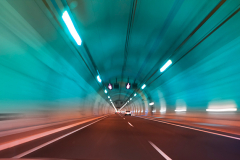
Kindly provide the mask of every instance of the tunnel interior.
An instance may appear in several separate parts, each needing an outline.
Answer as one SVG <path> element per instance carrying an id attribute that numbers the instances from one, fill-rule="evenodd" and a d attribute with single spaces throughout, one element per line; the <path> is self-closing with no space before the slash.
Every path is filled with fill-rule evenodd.
<path id="1" fill-rule="evenodd" d="M 114 108 L 110 101 L 119 109 L 132 98 L 125 108 L 144 112 L 149 110 L 149 103 L 153 102 L 157 112 L 175 113 L 176 108 L 183 107 L 189 112 L 204 112 L 211 106 L 227 107 L 231 106 L 236 109 L 239 104 L 239 87 L 238 83 L 239 77 L 239 34 L 239 4 L 235 1 L 178 1 L 154 1 L 150 3 L 146 1 L 100 1 L 76 1 L 72 0 L 62 1 L 26 1 L 22 0 L 14 1 L 1 1 L 1 84 L 1 112 L 10 113 L 14 112 L 21 113 L 40 111 L 45 112 L 51 111 L 56 112 L 73 112 L 80 114 L 97 114 L 105 112 L 112 112 Z M 78 45 L 69 31 L 61 16 L 64 11 L 68 12 L 81 39 L 83 44 Z M 159 69 L 169 60 L 173 62 L 163 73 Z M 109 82 L 113 87 L 115 83 L 119 85 L 119 89 L 108 90 Z M 126 83 L 132 84 L 136 83 L 137 87 L 126 89 Z M 98 82 L 97 76 L 101 77 L 102 82 Z M 147 85 L 145 89 L 140 89 L 143 84 Z M 103 91 L 107 89 L 107 94 Z"/>
<path id="2" fill-rule="evenodd" d="M 229 124 L 228 120 L 236 122 L 239 127 L 240 83 L 240 0 L 169 0 L 165 1 L 153 0 L 149 1 L 145 0 L 31 0 L 0 0 L 0 70 L 1 74 L 0 83 L 0 131 L 17 128 L 90 116 L 97 116 L 129 111 L 136 115 L 144 115 L 148 116 L 153 114 L 173 119 L 186 120 L 194 117 L 216 119 L 216 123 Z M 71 31 L 64 17 L 64 13 L 68 14 L 71 24 L 75 31 Z M 14 125 L 7 125 L 6 120 L 12 120 Z"/>

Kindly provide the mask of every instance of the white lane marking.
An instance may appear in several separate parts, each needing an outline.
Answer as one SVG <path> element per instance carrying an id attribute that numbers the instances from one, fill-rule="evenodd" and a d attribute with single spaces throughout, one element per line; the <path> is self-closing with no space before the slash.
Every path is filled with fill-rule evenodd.
<path id="1" fill-rule="evenodd" d="M 5 143 L 0 145 L 0 151 L 5 149 L 9 148 L 25 143 L 36 139 L 41 138 L 48 135 L 71 128 L 87 122 L 98 119 L 102 117 L 106 117 L 105 116 L 101 116 L 101 117 L 92 118 L 87 120 L 76 123 L 70 125 L 55 129 L 41 133 L 37 134 L 27 137 L 20 139 L 15 140 L 10 142 Z"/>
<path id="2" fill-rule="evenodd" d="M 159 120 L 152 119 L 148 118 L 138 117 L 141 118 L 154 121 L 167 124 L 180 127 L 189 129 L 198 131 L 207 133 L 216 135 L 229 138 L 233 139 L 240 140 L 240 138 L 226 135 L 222 134 L 209 131 L 201 130 L 203 129 L 198 129 L 190 127 L 179 125 L 163 121 Z"/>
<path id="3" fill-rule="evenodd" d="M 107 117 L 105 117 L 101 119 L 100 119 L 89 124 L 80 128 L 69 133 L 54 139 L 50 141 L 36 147 L 22 153 L 11 158 L 22 158 L 22 157 L 27 155 L 33 152 L 46 146 L 52 143 L 65 137 L 76 132 L 89 126 L 105 118 Z"/>
<path id="4" fill-rule="evenodd" d="M 162 151 L 154 144 L 150 141 L 148 141 L 162 156 L 167 160 L 173 160 L 169 157 Z"/>
<path id="5" fill-rule="evenodd" d="M 132 127 L 134 127 L 129 121 L 128 124 Z"/>

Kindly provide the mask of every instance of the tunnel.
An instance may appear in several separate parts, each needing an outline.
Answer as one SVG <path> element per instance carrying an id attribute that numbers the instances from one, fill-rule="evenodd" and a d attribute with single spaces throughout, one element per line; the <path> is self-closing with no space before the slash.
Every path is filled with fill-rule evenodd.
<path id="1" fill-rule="evenodd" d="M 239 111 L 240 101 L 240 0 L 234 0 L 0 0 L 0 151 L 0 159 L 44 159 L 115 160 L 150 160 L 155 159 L 178 160 L 240 160 L 240 115 Z"/>

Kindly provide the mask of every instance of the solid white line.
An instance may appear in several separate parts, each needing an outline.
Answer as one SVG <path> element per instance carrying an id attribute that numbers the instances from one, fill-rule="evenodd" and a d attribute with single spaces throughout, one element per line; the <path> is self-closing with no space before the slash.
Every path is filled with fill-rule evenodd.
<path id="1" fill-rule="evenodd" d="M 105 117 L 101 119 L 91 123 L 78 129 L 73 131 L 69 133 L 59 137 L 43 144 L 29 150 L 13 157 L 11 158 L 20 158 L 35 151 L 48 145 L 67 136 L 76 132 L 89 126 L 105 118 L 107 117 Z"/>
<path id="2" fill-rule="evenodd" d="M 47 136 L 51 134 L 56 133 L 60 131 L 61 131 L 77 126 L 81 124 L 95 120 L 106 116 L 103 116 L 99 117 L 93 118 L 86 120 L 76 123 L 66 126 L 58 128 L 52 130 L 37 134 L 29 136 L 30 137 L 25 137 L 21 139 L 19 139 L 12 141 L 2 144 L 0 144 L 0 150 L 2 150 L 16 146 L 33 140 L 44 137 L 45 136 Z"/>
<path id="3" fill-rule="evenodd" d="M 128 123 L 131 127 L 135 127 L 130 123 L 128 121 Z"/>
<path id="4" fill-rule="evenodd" d="M 198 129 L 190 127 L 179 125 L 163 121 L 159 120 L 152 119 L 148 118 L 138 117 L 141 118 L 154 121 L 167 124 L 180 127 L 189 129 L 198 131 L 207 133 L 216 135 L 229 138 L 233 139 L 240 140 L 240 138 L 226 135 L 222 134 L 209 131 L 201 130 L 203 129 Z"/>
<path id="5" fill-rule="evenodd" d="M 167 160 L 173 160 L 169 157 L 162 151 L 154 144 L 150 141 L 149 142 L 161 155 Z"/>

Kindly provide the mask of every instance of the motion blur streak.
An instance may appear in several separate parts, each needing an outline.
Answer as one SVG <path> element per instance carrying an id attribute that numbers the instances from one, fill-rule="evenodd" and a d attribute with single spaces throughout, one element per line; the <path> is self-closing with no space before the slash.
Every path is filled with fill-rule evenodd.
<path id="1" fill-rule="evenodd" d="M 11 141 L 11 142 L 0 145 L 0 150 L 2 150 L 13 147 L 20 144 L 35 140 L 36 139 L 49 135 L 54 133 L 59 132 L 63 130 L 65 130 L 69 128 L 71 128 L 75 126 L 77 126 L 84 123 L 100 118 L 102 117 L 97 117 L 99 118 L 95 118 L 84 121 L 67 126 L 66 126 L 52 130 L 42 133 L 31 136 L 25 138 L 19 139 L 15 141 Z"/>
<path id="2" fill-rule="evenodd" d="M 101 120 L 103 119 L 101 119 L 99 120 L 98 120 L 85 126 L 71 132 L 67 134 L 57 138 L 41 145 L 34 148 L 30 150 L 25 152 L 13 157 L 14 158 L 20 158 L 37 150 L 50 144 L 65 137 L 70 135 L 76 132 L 89 126 Z"/>
<path id="3" fill-rule="evenodd" d="M 67 11 L 65 11 L 62 16 L 62 17 L 68 28 L 71 34 L 79 46 L 80 44 L 81 46 L 82 41 L 79 36 L 75 28 L 69 15 Z"/>

